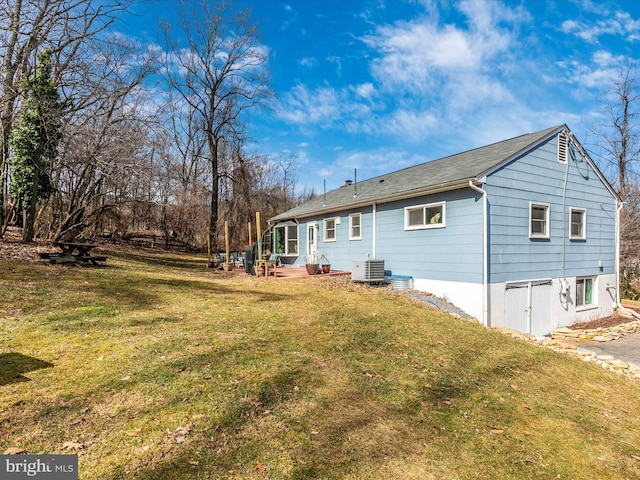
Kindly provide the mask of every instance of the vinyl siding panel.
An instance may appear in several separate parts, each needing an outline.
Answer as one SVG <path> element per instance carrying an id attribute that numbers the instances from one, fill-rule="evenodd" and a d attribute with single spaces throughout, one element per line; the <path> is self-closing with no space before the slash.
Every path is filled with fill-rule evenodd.
<path id="1" fill-rule="evenodd" d="M 309 223 L 318 223 L 317 236 L 317 245 L 318 261 L 323 254 L 333 270 L 351 271 L 351 259 L 365 258 L 372 256 L 373 221 L 372 206 L 359 209 L 349 210 L 325 216 L 317 216 L 300 219 L 300 242 L 299 246 L 301 254 L 295 264 L 303 266 L 306 261 L 308 238 L 308 232 L 307 227 Z M 354 213 L 361 213 L 361 240 L 349 240 L 349 216 Z M 336 241 L 324 241 L 325 231 L 324 220 L 331 218 L 336 219 Z"/>
<path id="2" fill-rule="evenodd" d="M 378 205 L 378 233 L 376 257 L 385 261 L 385 268 L 395 275 L 410 275 L 416 278 L 425 278 L 433 280 L 482 283 L 482 204 L 479 194 L 469 189 L 464 189 L 440 194 Z M 441 201 L 445 201 L 445 228 L 440 228 L 413 230 L 406 231 L 404 225 L 404 208 Z"/>
<path id="3" fill-rule="evenodd" d="M 296 265 L 304 264 L 307 251 L 307 224 L 317 222 L 318 255 L 324 255 L 329 260 L 332 270 L 350 271 L 353 259 L 374 258 L 385 260 L 385 270 L 396 275 L 409 275 L 415 278 L 427 278 L 431 280 L 482 283 L 482 256 L 483 252 L 482 235 L 482 204 L 480 195 L 468 188 L 430 196 L 417 197 L 412 199 L 376 205 L 376 248 L 374 253 L 373 224 L 373 206 L 340 212 L 324 217 L 317 216 L 300 219 L 300 253 Z M 406 231 L 404 224 L 404 207 L 445 201 L 445 227 Z M 349 240 L 349 214 L 361 212 L 361 240 Z M 336 241 L 324 242 L 324 218 L 335 218 L 340 220 L 336 227 Z"/>
<path id="4" fill-rule="evenodd" d="M 372 212 L 372 207 L 345 211 L 338 214 L 322 217 L 319 221 L 320 226 L 319 233 L 318 251 L 319 255 L 323 255 L 329 260 L 332 269 L 337 270 L 351 271 L 351 260 L 372 256 L 373 219 Z M 361 240 L 349 240 L 349 216 L 355 213 L 361 213 Z M 324 218 L 338 218 L 340 223 L 336 227 L 336 241 L 324 242 Z"/>
<path id="5" fill-rule="evenodd" d="M 568 165 L 557 161 L 557 137 L 553 137 L 536 149 L 489 175 L 485 187 L 489 197 L 490 236 L 489 257 L 490 283 L 538 278 L 591 275 L 615 272 L 615 228 L 616 206 L 615 199 L 588 162 L 572 145 L 569 150 L 568 174 L 565 192 L 565 177 Z M 549 204 L 550 211 L 550 239 L 529 239 L 529 214 L 530 202 Z M 571 208 L 586 208 L 586 240 L 570 240 L 570 224 L 569 213 Z M 600 260 L 603 265 L 602 271 L 597 267 Z M 563 214 L 563 192 L 565 209 Z"/>

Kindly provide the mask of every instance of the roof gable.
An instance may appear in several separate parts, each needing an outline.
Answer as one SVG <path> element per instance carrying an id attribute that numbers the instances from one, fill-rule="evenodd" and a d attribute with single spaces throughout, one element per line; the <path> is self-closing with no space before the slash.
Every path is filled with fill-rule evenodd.
<path id="1" fill-rule="evenodd" d="M 470 181 L 478 182 L 495 170 L 515 159 L 564 129 L 568 129 L 567 125 L 559 125 L 535 133 L 527 134 L 450 156 L 417 165 L 369 179 L 350 186 L 338 188 L 320 195 L 305 203 L 273 217 L 271 221 L 305 217 L 313 214 L 326 213 L 352 208 L 356 208 L 374 203 L 381 203 L 426 194 L 466 187 Z"/>

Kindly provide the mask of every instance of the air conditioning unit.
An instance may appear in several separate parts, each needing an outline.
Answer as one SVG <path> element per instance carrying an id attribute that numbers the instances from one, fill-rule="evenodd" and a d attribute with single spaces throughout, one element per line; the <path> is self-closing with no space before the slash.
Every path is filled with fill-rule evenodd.
<path id="1" fill-rule="evenodd" d="M 365 258 L 367 259 L 353 260 L 352 265 L 351 277 L 353 281 L 360 282 L 385 282 L 384 269 L 384 260 Z"/>

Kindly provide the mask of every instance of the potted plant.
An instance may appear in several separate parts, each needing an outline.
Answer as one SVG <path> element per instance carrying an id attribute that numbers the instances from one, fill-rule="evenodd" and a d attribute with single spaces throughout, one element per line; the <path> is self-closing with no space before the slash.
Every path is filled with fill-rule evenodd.
<path id="1" fill-rule="evenodd" d="M 323 254 L 320 258 L 320 262 L 322 273 L 326 274 L 330 272 L 330 263 L 325 255 Z"/>
<path id="2" fill-rule="evenodd" d="M 306 258 L 306 265 L 305 265 L 307 273 L 310 275 L 314 275 L 318 273 L 320 271 L 317 256 L 314 254 L 311 255 L 307 255 Z"/>

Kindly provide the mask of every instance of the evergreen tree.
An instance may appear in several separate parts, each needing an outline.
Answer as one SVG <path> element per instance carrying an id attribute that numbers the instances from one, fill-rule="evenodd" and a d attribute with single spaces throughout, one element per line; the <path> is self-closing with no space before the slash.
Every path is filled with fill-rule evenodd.
<path id="1" fill-rule="evenodd" d="M 62 136 L 61 127 L 64 104 L 60 99 L 57 88 L 52 79 L 51 50 L 44 50 L 39 54 L 35 74 L 23 83 L 24 95 L 23 107 L 17 124 L 14 128 L 10 139 L 13 155 L 10 161 L 10 193 L 22 203 L 24 217 L 23 228 L 23 242 L 32 242 L 35 232 L 34 228 L 38 202 L 49 198 L 54 190 L 51 180 L 52 165 L 58 153 L 57 148 Z"/>

